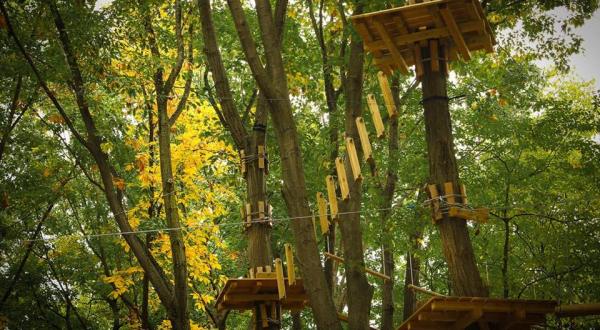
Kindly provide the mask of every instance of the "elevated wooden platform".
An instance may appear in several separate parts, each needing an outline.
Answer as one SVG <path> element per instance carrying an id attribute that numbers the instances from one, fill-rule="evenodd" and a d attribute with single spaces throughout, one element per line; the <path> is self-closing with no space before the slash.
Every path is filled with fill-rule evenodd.
<path id="1" fill-rule="evenodd" d="M 421 58 L 420 49 L 414 45 L 427 46 L 427 40 L 439 40 L 440 45 L 445 45 L 448 50 L 448 60 L 456 60 L 459 53 L 464 60 L 470 60 L 470 51 L 483 50 L 492 53 L 495 42 L 491 29 L 480 4 L 478 0 L 435 0 L 350 17 L 356 29 L 363 39 L 365 49 L 373 55 L 375 63 L 383 72 L 388 73 L 398 68 L 403 73 L 408 73 L 408 67 L 427 60 L 415 61 L 415 58 Z"/>
<path id="2" fill-rule="evenodd" d="M 423 305 L 407 320 L 397 330 L 420 329 L 464 329 L 472 324 L 477 324 L 480 329 L 529 329 L 533 326 L 545 323 L 545 315 L 554 313 L 557 305 L 556 301 L 528 300 L 513 300 L 471 297 L 433 297 Z"/>
<path id="3" fill-rule="evenodd" d="M 302 279 L 296 278 L 294 284 L 290 285 L 287 277 L 285 280 L 285 297 L 280 299 L 277 280 L 276 278 L 244 278 L 240 279 L 229 279 L 226 283 L 223 289 L 217 298 L 217 308 L 219 311 L 224 310 L 250 310 L 255 308 L 257 303 L 279 301 L 282 309 L 297 310 L 302 310 L 308 302 L 308 297 L 304 289 Z"/>

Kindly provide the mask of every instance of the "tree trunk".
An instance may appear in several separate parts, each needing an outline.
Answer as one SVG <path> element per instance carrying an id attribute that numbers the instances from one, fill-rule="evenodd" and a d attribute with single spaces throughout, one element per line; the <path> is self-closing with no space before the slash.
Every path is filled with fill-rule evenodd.
<path id="1" fill-rule="evenodd" d="M 351 197 L 347 200 L 340 202 L 340 212 L 345 214 L 340 216 L 339 227 L 343 242 L 343 248 L 345 263 L 346 284 L 348 289 L 348 324 L 351 329 L 369 329 L 369 321 L 371 302 L 373 290 L 366 278 L 364 257 L 363 252 L 364 251 L 360 218 L 361 201 L 362 197 L 361 181 L 355 181 L 350 174 L 348 182 Z M 345 125 L 346 137 L 352 138 L 357 145 L 358 159 L 362 158 L 362 151 L 355 120 L 362 114 L 363 63 L 364 57 L 363 45 L 359 38 L 352 38 L 350 46 L 350 52 L 347 77 L 344 83 L 344 91 L 346 103 L 345 114 Z M 346 173 L 352 173 L 349 161 L 347 158 L 345 163 Z"/>
<path id="2" fill-rule="evenodd" d="M 458 168 L 456 162 L 447 94 L 447 79 L 444 68 L 446 64 L 441 60 L 439 72 L 433 72 L 430 65 L 424 65 L 424 73 L 422 77 L 423 102 L 429 163 L 430 183 L 435 184 L 441 187 L 446 182 L 454 182 L 454 191 L 458 191 L 457 187 L 459 180 Z M 444 215 L 443 220 L 437 222 L 442 241 L 443 251 L 447 262 L 454 294 L 461 296 L 487 296 L 488 293 L 480 277 L 465 220 Z M 424 58 L 429 57 L 429 48 L 423 48 Z M 439 55 L 443 55 L 444 49 L 442 48 Z"/>
<path id="3" fill-rule="evenodd" d="M 405 274 L 404 289 L 403 320 L 407 320 L 415 311 L 417 307 L 417 299 L 416 292 L 410 289 L 408 285 L 411 284 L 418 287 L 420 286 L 420 260 L 416 257 L 416 253 L 410 251 L 406 253 L 407 263 Z"/>
<path id="4" fill-rule="evenodd" d="M 169 317 L 174 328 L 179 329 L 189 329 L 189 318 L 187 306 L 188 297 L 187 272 L 187 267 L 185 251 L 185 247 L 182 230 L 176 229 L 182 227 L 180 225 L 178 207 L 175 189 L 175 183 L 172 170 L 172 161 L 170 143 L 170 129 L 169 120 L 167 112 L 167 96 L 161 88 L 157 92 L 158 96 L 159 128 L 159 158 L 161 174 L 163 197 L 163 204 L 166 216 L 167 226 L 176 230 L 169 231 L 169 234 L 173 264 L 175 311 L 169 311 Z"/>
<path id="5" fill-rule="evenodd" d="M 503 220 L 504 226 L 504 235 L 503 258 L 502 271 L 503 293 L 503 298 L 507 299 L 509 296 L 509 286 L 508 263 L 510 247 L 510 240 L 509 242 L 510 234 L 510 224 L 509 219 L 505 218 L 501 220 Z"/>

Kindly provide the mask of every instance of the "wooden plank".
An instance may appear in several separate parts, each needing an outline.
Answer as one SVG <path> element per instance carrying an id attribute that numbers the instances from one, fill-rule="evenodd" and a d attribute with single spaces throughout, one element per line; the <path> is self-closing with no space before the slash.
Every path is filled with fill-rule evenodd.
<path id="1" fill-rule="evenodd" d="M 318 211 L 319 215 L 319 219 L 321 230 L 322 235 L 328 234 L 329 230 L 329 222 L 327 216 L 327 203 L 322 193 L 321 192 L 317 192 L 316 196 L 317 200 Z"/>
<path id="2" fill-rule="evenodd" d="M 398 48 L 394 43 L 382 23 L 376 20 L 375 19 L 372 23 L 378 33 L 397 64 L 401 73 L 407 75 L 408 75 L 408 68 L 406 63 Z"/>
<path id="3" fill-rule="evenodd" d="M 422 41 L 422 40 L 437 39 L 445 38 L 451 36 L 449 29 L 445 26 L 418 31 L 406 34 L 401 34 L 392 38 L 394 43 L 397 45 L 399 50 L 402 51 L 400 47 Z M 462 34 L 478 31 L 486 27 L 485 26 L 484 22 L 479 21 L 470 21 L 458 24 L 458 28 Z M 369 44 L 369 49 L 378 50 L 387 49 L 387 46 L 383 40 L 377 40 Z"/>
<path id="4" fill-rule="evenodd" d="M 257 271 L 254 276 L 258 279 L 263 279 L 276 278 L 276 274 L 269 269 L 270 270 L 261 271 Z"/>
<path id="5" fill-rule="evenodd" d="M 390 118 L 395 118 L 398 114 L 393 97 L 393 95 L 387 77 L 383 72 L 379 71 L 377 75 L 378 80 L 383 96 L 385 104 L 389 114 Z"/>
<path id="6" fill-rule="evenodd" d="M 258 205 L 259 215 L 260 221 L 264 221 L 265 219 L 265 205 L 264 201 L 258 201 Z"/>
<path id="7" fill-rule="evenodd" d="M 467 220 L 471 220 L 482 223 L 487 223 L 489 216 L 489 209 L 485 208 L 479 208 L 474 210 L 466 209 L 454 206 L 449 208 L 448 215 L 452 217 L 456 217 Z"/>
<path id="8" fill-rule="evenodd" d="M 474 308 L 466 313 L 453 324 L 451 329 L 458 330 L 462 330 L 482 317 L 484 311 L 480 308 Z"/>
<path id="9" fill-rule="evenodd" d="M 347 315 L 340 313 L 338 313 L 338 319 L 343 322 L 346 322 L 347 324 L 348 320 L 349 320 Z M 369 329 L 372 330 L 376 330 L 378 329 L 370 326 L 369 325 Z"/>
<path id="10" fill-rule="evenodd" d="M 240 170 L 242 174 L 245 174 L 246 172 L 245 156 L 245 152 L 243 149 L 239 151 L 240 157 Z"/>
<path id="11" fill-rule="evenodd" d="M 260 169 L 264 169 L 265 167 L 265 147 L 262 145 L 258 145 L 258 164 Z"/>
<path id="12" fill-rule="evenodd" d="M 366 24 L 362 22 L 355 22 L 354 26 L 359 33 L 362 37 L 364 41 L 364 47 L 371 51 L 373 55 L 377 57 L 381 56 L 381 51 L 377 49 L 373 49 L 369 46 L 373 43 L 373 37 L 368 28 L 367 24 Z"/>
<path id="13" fill-rule="evenodd" d="M 414 56 L 415 66 L 416 79 L 420 81 L 422 76 L 424 72 L 422 55 L 421 54 L 421 47 L 417 42 L 413 47 Z"/>
<path id="14" fill-rule="evenodd" d="M 467 61 L 471 59 L 471 55 L 466 43 L 459 28 L 456 23 L 452 14 L 447 6 L 443 5 L 440 9 L 440 13 L 453 39 L 462 58 Z"/>
<path id="15" fill-rule="evenodd" d="M 434 222 L 443 218 L 442 214 L 440 211 L 439 196 L 436 185 L 431 183 L 428 187 L 430 197 L 433 208 L 433 214 Z"/>
<path id="16" fill-rule="evenodd" d="M 444 185 L 444 191 L 446 202 L 451 206 L 455 205 L 456 204 L 455 195 L 454 197 L 453 183 L 451 182 L 445 182 Z"/>
<path id="17" fill-rule="evenodd" d="M 246 222 L 250 225 L 252 221 L 252 212 L 251 205 L 250 203 L 246 203 Z"/>
<path id="18" fill-rule="evenodd" d="M 468 204 L 468 201 L 466 192 L 466 188 L 464 184 L 461 184 L 460 187 L 460 191 L 462 202 L 462 204 Z"/>
<path id="19" fill-rule="evenodd" d="M 275 261 L 275 270 L 277 281 L 278 293 L 279 299 L 283 299 L 286 295 L 286 291 L 284 275 L 283 270 L 282 262 L 280 258 L 276 258 Z"/>
<path id="20" fill-rule="evenodd" d="M 266 310 L 266 306 L 263 304 L 261 304 L 259 308 L 260 309 L 262 328 L 267 328 L 269 327 L 267 314 Z"/>
<path id="21" fill-rule="evenodd" d="M 445 295 L 432 291 L 416 286 L 412 284 L 408 284 L 406 287 L 411 290 L 419 292 L 433 296 L 442 297 L 446 297 Z"/>
<path id="22" fill-rule="evenodd" d="M 355 121 L 356 122 L 357 130 L 359 135 L 361 146 L 363 153 L 363 158 L 365 161 L 369 161 L 373 159 L 372 148 L 370 143 L 367 129 L 364 121 L 362 117 L 357 117 Z"/>
<path id="23" fill-rule="evenodd" d="M 349 197 L 349 187 L 347 177 L 343 160 L 339 157 L 337 157 L 335 161 L 337 177 L 341 193 L 341 199 L 346 201 Z"/>
<path id="24" fill-rule="evenodd" d="M 362 179 L 360 164 L 357 153 L 354 141 L 351 137 L 347 137 L 345 140 L 346 149 L 349 159 L 353 176 L 355 182 L 360 182 Z"/>
<path id="25" fill-rule="evenodd" d="M 433 72 L 439 72 L 440 67 L 438 46 L 438 41 L 434 39 L 433 39 L 429 41 L 431 70 Z"/>
<path id="26" fill-rule="evenodd" d="M 600 315 L 600 303 L 589 303 L 585 304 L 575 304 L 561 305 L 555 308 L 555 312 L 558 317 L 569 317 L 591 315 Z"/>
<path id="27" fill-rule="evenodd" d="M 286 259 L 288 283 L 291 285 L 297 284 L 296 283 L 295 264 L 294 260 L 293 251 L 291 245 L 287 242 L 284 246 Z"/>
<path id="28" fill-rule="evenodd" d="M 373 94 L 368 94 L 367 97 L 367 101 L 368 107 L 370 111 L 374 125 L 376 130 L 376 134 L 378 138 L 383 138 L 385 135 L 385 129 L 377 103 Z"/>
<path id="29" fill-rule="evenodd" d="M 374 276 L 378 277 L 387 281 L 391 281 L 391 277 L 388 276 L 379 272 L 372 270 L 368 268 L 365 268 L 365 272 Z M 324 252 L 324 255 L 328 258 L 336 261 L 341 263 L 345 263 L 344 259 L 328 252 Z"/>
<path id="30" fill-rule="evenodd" d="M 335 184 L 333 176 L 329 175 L 326 178 L 326 183 L 329 203 L 330 215 L 332 220 L 338 219 L 338 206 L 336 193 Z"/>
<path id="31" fill-rule="evenodd" d="M 423 311 L 418 314 L 418 320 L 432 321 L 445 322 L 453 322 L 458 319 L 460 315 L 459 312 L 431 312 Z"/>

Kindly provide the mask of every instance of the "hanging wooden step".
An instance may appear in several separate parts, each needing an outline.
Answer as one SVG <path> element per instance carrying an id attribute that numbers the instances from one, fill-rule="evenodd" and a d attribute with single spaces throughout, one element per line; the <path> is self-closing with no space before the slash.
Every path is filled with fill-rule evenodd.
<path id="1" fill-rule="evenodd" d="M 321 192 L 317 192 L 316 196 L 317 200 L 318 211 L 319 215 L 319 219 L 321 230 L 322 235 L 328 234 L 329 230 L 329 222 L 327 216 L 327 203 L 322 193 Z"/>
<path id="2" fill-rule="evenodd" d="M 377 103 L 373 94 L 367 94 L 367 104 L 370 111 L 374 126 L 375 126 L 376 134 L 378 138 L 383 138 L 385 135 L 385 130 L 382 118 Z"/>
<path id="3" fill-rule="evenodd" d="M 397 110 L 391 89 L 389 83 L 387 76 L 380 70 L 377 75 L 379 84 L 382 91 L 383 96 L 386 108 L 387 108 L 388 114 L 390 118 L 394 118 L 398 115 Z"/>
<path id="4" fill-rule="evenodd" d="M 337 157 L 335 161 L 337 177 L 341 193 L 341 200 L 345 200 L 349 199 L 349 187 L 347 177 L 343 160 L 339 157 Z"/>
<path id="5" fill-rule="evenodd" d="M 329 204 L 330 214 L 332 220 L 337 220 L 338 218 L 338 205 L 336 192 L 335 183 L 333 176 L 329 175 L 326 178 L 326 184 Z"/>
<path id="6" fill-rule="evenodd" d="M 350 136 L 345 139 L 346 150 L 351 167 L 353 177 L 355 182 L 359 182 L 362 180 L 362 176 L 360 166 L 360 161 L 359 161 L 354 141 Z"/>

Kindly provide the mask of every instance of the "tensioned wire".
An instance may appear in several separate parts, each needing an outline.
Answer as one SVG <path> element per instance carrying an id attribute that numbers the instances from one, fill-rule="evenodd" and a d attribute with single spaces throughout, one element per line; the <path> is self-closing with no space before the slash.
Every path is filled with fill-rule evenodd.
<path id="1" fill-rule="evenodd" d="M 211 226 L 222 227 L 244 225 L 250 224 L 246 221 L 241 221 L 239 222 L 215 223 L 201 223 L 196 225 L 176 227 L 170 227 L 150 229 L 129 231 L 110 232 L 106 233 L 79 235 L 72 234 L 68 235 L 60 235 L 55 237 L 51 237 L 34 239 L 28 239 L 22 241 L 26 243 L 40 241 L 54 241 L 64 237 L 81 238 L 93 238 L 114 236 L 143 234 L 150 233 L 193 230 Z M 304 220 L 316 218 L 319 214 L 311 213 L 313 214 L 302 216 L 275 218 L 265 217 L 252 220 L 251 224 L 272 223 L 279 223 L 290 222 L 294 220 Z M 384 208 L 368 209 L 356 211 L 338 212 L 337 215 L 344 215 L 359 214 L 373 212 L 390 211 L 399 207 L 388 207 Z M 421 205 L 426 205 L 435 200 L 443 203 L 444 202 L 443 198 L 448 196 L 439 196 L 438 198 L 425 200 Z M 125 211 L 112 215 L 114 216 L 124 214 L 131 211 Z M 167 196 L 173 193 L 163 194 L 162 197 Z M 334 214 L 326 213 L 325 216 L 331 216 Z M 462 204 L 455 204 L 458 206 L 462 206 Z"/>

